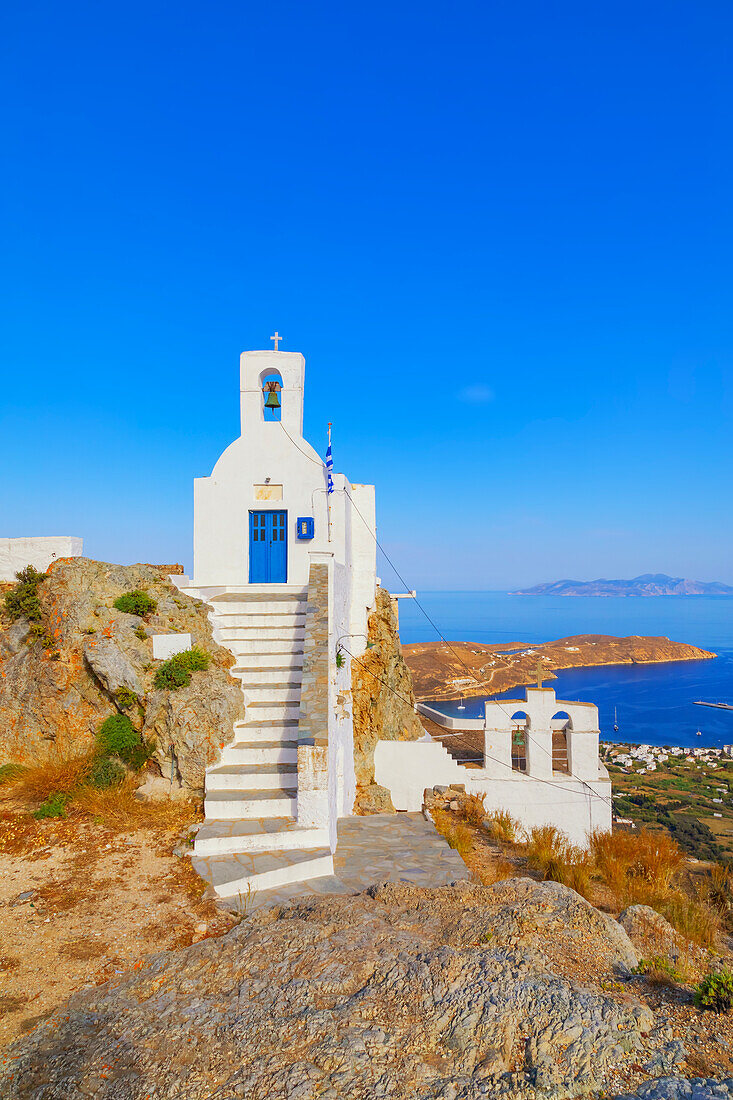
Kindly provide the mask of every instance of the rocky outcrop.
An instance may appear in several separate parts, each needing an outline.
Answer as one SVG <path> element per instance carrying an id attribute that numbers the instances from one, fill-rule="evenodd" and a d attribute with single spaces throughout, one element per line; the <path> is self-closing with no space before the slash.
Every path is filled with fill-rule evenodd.
<path id="1" fill-rule="evenodd" d="M 609 1095 L 615 1082 L 637 1080 L 652 1062 L 670 1074 L 685 1059 L 684 1041 L 648 1007 L 618 988 L 618 972 L 629 960 L 629 942 L 574 892 L 556 884 L 513 880 L 490 887 L 463 885 L 430 890 L 389 883 L 353 897 L 322 897 L 256 912 L 228 934 L 181 951 L 157 954 L 106 985 L 84 989 L 7 1050 L 0 1072 L 0 1093 L 9 1100 L 61 1100 L 71 1096 L 134 1100 L 150 1097 L 292 1100 L 383 1098 L 421 1100 Z"/>
<path id="2" fill-rule="evenodd" d="M 636 904 L 624 909 L 619 918 L 619 924 L 626 932 L 640 958 L 648 962 L 661 959 L 683 975 L 698 978 L 706 971 L 708 964 L 707 952 L 684 938 L 672 926 L 661 914 L 647 905 Z"/>
<path id="3" fill-rule="evenodd" d="M 398 633 L 398 625 L 389 592 L 377 587 L 375 608 L 370 614 L 368 624 L 368 640 L 371 645 L 359 659 L 352 662 L 352 683 L 355 769 L 357 790 L 354 812 L 363 814 L 395 811 L 388 790 L 374 781 L 374 751 L 378 740 L 414 740 L 424 736 L 424 730 L 414 709 L 415 703 L 411 674 L 404 660 Z"/>
<path id="4" fill-rule="evenodd" d="M 242 691 L 227 671 L 234 661 L 230 653 L 214 642 L 205 604 L 181 594 L 169 580 L 164 567 L 142 565 L 120 566 L 76 557 L 55 563 L 38 589 L 47 643 L 33 640 L 27 621 L 20 619 L 0 632 L 0 762 L 38 763 L 56 754 L 73 755 L 90 750 L 101 721 L 116 711 L 125 711 L 148 738 L 156 738 L 156 761 L 166 778 L 172 774 L 191 793 L 203 790 L 205 766 L 217 761 L 222 745 L 232 738 L 233 722 L 243 717 Z M 173 692 L 153 689 L 153 678 L 159 663 L 153 660 L 151 634 L 186 633 L 212 657 L 209 670 L 194 673 L 190 685 Z M 144 619 L 113 608 L 117 596 L 141 588 L 157 601 L 156 611 Z"/>

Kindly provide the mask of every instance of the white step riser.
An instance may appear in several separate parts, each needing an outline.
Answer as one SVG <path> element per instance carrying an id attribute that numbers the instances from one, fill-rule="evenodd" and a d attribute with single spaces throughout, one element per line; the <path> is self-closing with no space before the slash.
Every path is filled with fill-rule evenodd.
<path id="1" fill-rule="evenodd" d="M 305 613 L 291 614 L 244 614 L 240 613 L 235 615 L 216 616 L 216 625 L 224 632 L 234 629 L 241 629 L 266 630 L 284 628 L 304 628 L 306 619 Z"/>
<path id="2" fill-rule="evenodd" d="M 214 887 L 218 896 L 222 898 L 235 897 L 239 894 L 246 895 L 249 887 L 251 891 L 271 889 L 292 883 L 325 876 L 333 875 L 333 860 L 331 855 L 318 858 L 291 866 L 282 867 L 275 870 L 229 882 Z"/>
<path id="3" fill-rule="evenodd" d="M 299 657 L 302 663 L 304 647 L 302 641 L 291 641 L 276 639 L 269 639 L 260 641 L 246 640 L 234 640 L 220 643 L 233 653 L 239 665 L 241 658 L 247 655 L 255 656 L 260 660 L 268 655 L 293 656 Z"/>
<path id="4" fill-rule="evenodd" d="M 230 675 L 240 680 L 243 688 L 248 691 L 252 689 L 262 688 L 271 685 L 281 688 L 299 689 L 302 682 L 302 669 L 284 669 L 266 670 L 253 668 L 253 669 L 230 671 Z"/>
<path id="5" fill-rule="evenodd" d="M 293 653 L 289 651 L 287 653 L 277 654 L 269 654 L 251 653 L 243 654 L 239 657 L 237 665 L 230 669 L 230 674 L 235 675 L 240 672 L 255 671 L 259 669 L 270 671 L 291 670 L 295 673 L 302 672 L 304 658 L 303 653 Z"/>
<path id="6" fill-rule="evenodd" d="M 268 832 L 232 837 L 214 837 L 195 841 L 194 856 L 206 856 L 225 855 L 249 852 L 294 850 L 301 848 L 312 848 L 329 845 L 328 829 L 308 829 L 296 830 L 290 829 L 277 833 Z"/>
<path id="7" fill-rule="evenodd" d="M 250 766 L 247 757 L 257 745 L 257 741 L 248 740 L 234 743 L 225 747 L 221 754 L 220 766 L 226 767 L 237 766 Z M 291 738 L 273 736 L 259 739 L 270 742 L 274 741 L 279 742 L 297 756 L 297 746 L 292 742 Z"/>
<path id="8" fill-rule="evenodd" d="M 248 719 L 252 724 L 256 724 L 260 722 L 279 722 L 289 720 L 293 720 L 297 721 L 299 717 L 299 707 L 293 707 L 286 704 L 282 704 L 271 706 L 257 705 L 246 706 L 246 712 Z"/>
<path id="9" fill-rule="evenodd" d="M 245 774 L 234 772 L 207 776 L 207 793 L 227 791 L 280 790 L 296 787 L 297 783 L 297 774 L 290 772 L 279 772 L 275 773 L 251 771 Z"/>
<path id="10" fill-rule="evenodd" d="M 227 627 L 219 631 L 222 643 L 228 647 L 233 643 L 285 642 L 292 643 L 302 642 L 305 637 L 305 629 L 298 627 L 231 628 Z"/>
<path id="11" fill-rule="evenodd" d="M 291 818 L 297 815 L 297 798 L 258 799 L 247 802 L 243 802 L 240 798 L 229 801 L 222 799 L 211 800 L 207 797 L 204 803 L 205 816 L 210 819 L 223 820 L 235 820 L 257 818 Z M 270 833 L 271 846 L 277 833 Z"/>
<path id="12" fill-rule="evenodd" d="M 287 688 L 271 685 L 260 688 L 246 687 L 243 684 L 242 688 L 245 698 L 245 704 L 266 704 L 271 705 L 291 703 L 299 705 L 301 693 L 300 687 Z"/>
<path id="13" fill-rule="evenodd" d="M 289 741 L 297 741 L 298 735 L 297 725 L 287 725 L 283 724 L 268 726 L 250 724 L 244 722 L 234 725 L 234 738 L 230 745 L 238 745 L 264 741 L 276 742 Z"/>
<path id="14" fill-rule="evenodd" d="M 237 763 L 243 765 L 250 766 L 280 764 L 292 764 L 297 763 L 297 749 L 285 744 L 270 748 L 264 748 L 255 744 L 245 747 L 239 744 L 236 749 L 238 757 Z M 207 791 L 215 788 L 217 779 L 216 769 L 222 765 L 216 765 L 215 768 L 206 769 L 206 783 Z M 227 765 L 233 761 L 226 761 Z"/>

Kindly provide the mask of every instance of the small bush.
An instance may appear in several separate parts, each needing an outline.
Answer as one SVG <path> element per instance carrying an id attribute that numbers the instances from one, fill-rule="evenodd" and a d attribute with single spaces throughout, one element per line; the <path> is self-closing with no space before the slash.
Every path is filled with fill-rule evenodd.
<path id="1" fill-rule="evenodd" d="M 529 867 L 540 872 L 545 880 L 556 881 L 573 889 L 587 898 L 591 884 L 591 866 L 588 854 L 582 849 L 571 844 L 565 835 L 553 825 L 535 827 L 529 830 L 526 846 L 527 859 Z"/>
<path id="2" fill-rule="evenodd" d="M 725 966 L 723 969 L 708 974 L 695 989 L 695 1003 L 700 1007 L 712 1010 L 716 1012 L 729 1012 L 733 1006 L 733 973 Z"/>
<path id="3" fill-rule="evenodd" d="M 147 640 L 148 635 L 145 629 L 142 624 L 138 624 L 134 632 L 136 636 L 139 640 L 143 641 Z"/>
<path id="4" fill-rule="evenodd" d="M 135 590 L 124 594 L 116 599 L 113 604 L 114 608 L 123 612 L 136 615 L 142 617 L 153 613 L 157 608 L 157 602 L 152 598 L 144 590 Z"/>
<path id="5" fill-rule="evenodd" d="M 191 672 L 201 670 L 206 670 L 209 666 L 210 658 L 208 654 L 199 647 L 195 646 L 189 650 L 176 654 L 165 662 L 157 669 L 154 679 L 154 687 L 158 689 L 175 690 L 180 687 L 189 686 L 191 679 Z"/>
<path id="6" fill-rule="evenodd" d="M 123 782 L 127 774 L 126 770 L 121 762 L 111 757 L 98 757 L 94 762 L 90 771 L 89 784 L 97 790 L 104 790 L 118 786 Z"/>
<path id="7" fill-rule="evenodd" d="M 58 756 L 41 764 L 27 767 L 17 779 L 17 790 L 20 795 L 35 803 L 43 802 L 53 795 L 59 792 L 70 795 L 87 780 L 94 758 L 88 754 L 74 757 L 66 757 Z"/>
<path id="8" fill-rule="evenodd" d="M 657 898 L 669 891 L 675 875 L 682 865 L 684 857 L 680 847 L 665 833 L 641 829 L 638 833 L 620 832 L 607 833 L 596 831 L 591 838 L 591 850 L 597 868 L 607 886 L 612 890 L 621 906 L 636 903 L 655 904 Z"/>
<path id="9" fill-rule="evenodd" d="M 48 797 L 34 813 L 34 818 L 39 819 L 66 817 L 66 807 L 71 798 L 70 793 L 60 792 L 56 792 Z"/>
<path id="10" fill-rule="evenodd" d="M 135 706 L 138 702 L 138 698 L 135 693 L 124 687 L 119 688 L 115 694 L 115 699 L 119 706 L 125 709 Z"/>
<path id="11" fill-rule="evenodd" d="M 97 735 L 97 741 L 102 754 L 106 756 L 117 756 L 124 760 L 141 743 L 141 735 L 133 726 L 131 721 L 127 715 L 117 714 L 106 719 L 102 724 Z"/>
<path id="12" fill-rule="evenodd" d="M 686 976 L 666 958 L 662 956 L 654 956 L 648 959 L 642 958 L 637 967 L 633 968 L 632 973 L 642 975 L 655 985 L 670 986 L 677 984 L 683 984 Z"/>
<path id="13" fill-rule="evenodd" d="M 40 572 L 29 564 L 26 568 L 16 573 L 16 577 L 19 583 L 6 594 L 4 602 L 6 612 L 13 622 L 22 616 L 33 622 L 40 622 L 42 618 L 42 611 L 38 594 L 38 588 L 41 582 L 46 578 L 46 574 Z"/>

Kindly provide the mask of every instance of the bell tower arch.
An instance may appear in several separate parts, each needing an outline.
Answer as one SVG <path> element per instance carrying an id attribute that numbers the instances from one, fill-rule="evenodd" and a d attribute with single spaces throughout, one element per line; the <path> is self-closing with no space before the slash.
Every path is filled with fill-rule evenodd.
<path id="1" fill-rule="evenodd" d="M 240 394 L 241 432 L 244 437 L 261 425 L 269 426 L 274 420 L 265 416 L 264 411 L 266 396 L 263 392 L 263 386 L 267 379 L 280 380 L 281 389 L 278 393 L 281 409 L 280 421 L 290 436 L 303 437 L 303 407 L 305 360 L 301 353 L 264 350 L 243 352 L 240 358 Z"/>

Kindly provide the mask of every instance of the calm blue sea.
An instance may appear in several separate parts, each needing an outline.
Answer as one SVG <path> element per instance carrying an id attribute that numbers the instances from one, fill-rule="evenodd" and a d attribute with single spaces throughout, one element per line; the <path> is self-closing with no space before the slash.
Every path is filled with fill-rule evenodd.
<path id="1" fill-rule="evenodd" d="M 419 602 L 447 640 L 527 643 L 548 641 L 575 634 L 598 633 L 614 635 L 661 635 L 717 652 L 716 660 L 655 665 L 613 666 L 560 672 L 553 684 L 559 697 L 593 702 L 598 706 L 603 739 L 662 745 L 695 746 L 733 744 L 733 712 L 695 706 L 694 699 L 733 703 L 733 597 L 706 596 L 672 597 L 520 597 L 497 592 L 418 592 Z M 437 640 L 436 632 L 415 602 L 400 600 L 400 634 L 404 643 Z M 480 716 L 483 699 L 465 699 L 464 717 Z M 450 713 L 457 712 L 457 703 L 440 703 L 440 707 Z M 619 732 L 614 735 L 614 707 L 617 711 Z M 515 690 L 499 698 L 518 695 Z"/>

